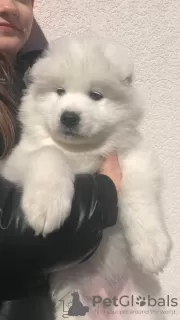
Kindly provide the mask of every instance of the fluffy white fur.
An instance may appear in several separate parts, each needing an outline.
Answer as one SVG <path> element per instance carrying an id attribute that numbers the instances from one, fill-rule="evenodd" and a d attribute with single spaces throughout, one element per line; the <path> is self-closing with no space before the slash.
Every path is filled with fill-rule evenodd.
<path id="1" fill-rule="evenodd" d="M 56 272 L 52 279 L 52 288 L 53 296 L 57 304 L 57 320 L 62 319 L 62 310 L 58 310 L 58 300 L 66 293 L 74 289 L 90 288 L 94 277 L 102 282 L 105 288 L 108 283 L 112 285 L 122 277 L 129 251 L 134 260 L 147 272 L 157 273 L 163 269 L 167 262 L 171 246 L 171 242 L 167 233 L 161 212 L 159 171 L 152 153 L 146 146 L 138 128 L 142 116 L 142 112 L 133 83 L 133 67 L 125 50 L 115 43 L 111 43 L 103 39 L 76 37 L 64 38 L 54 43 L 37 62 L 31 70 L 31 83 L 23 99 L 20 109 L 19 118 L 23 126 L 21 141 L 6 161 L 3 173 L 5 177 L 23 187 L 22 207 L 29 223 L 37 233 L 48 234 L 53 230 L 61 227 L 69 214 L 74 190 L 73 185 L 75 173 L 91 173 L 97 171 L 100 165 L 102 157 L 115 150 L 118 155 L 123 177 L 119 199 L 121 209 L 118 221 L 116 226 L 105 230 L 103 240 L 98 250 L 91 258 L 81 265 L 60 271 L 60 276 Z M 72 111 L 78 113 L 80 117 L 80 122 L 71 135 L 67 135 L 60 120 L 63 111 Z M 99 91 L 104 97 L 98 101 L 92 100 L 87 93 L 91 90 Z M 65 93 L 60 96 L 55 91 L 59 88 L 65 88 Z"/>

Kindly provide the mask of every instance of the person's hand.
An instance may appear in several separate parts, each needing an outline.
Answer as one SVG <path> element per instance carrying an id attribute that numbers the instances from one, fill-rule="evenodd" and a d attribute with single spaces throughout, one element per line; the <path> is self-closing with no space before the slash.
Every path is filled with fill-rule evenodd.
<path id="1" fill-rule="evenodd" d="M 120 166 L 118 160 L 118 158 L 116 154 L 109 154 L 103 161 L 99 171 L 99 173 L 107 176 L 112 180 L 116 188 L 117 192 L 120 190 L 121 180 L 122 176 Z"/>

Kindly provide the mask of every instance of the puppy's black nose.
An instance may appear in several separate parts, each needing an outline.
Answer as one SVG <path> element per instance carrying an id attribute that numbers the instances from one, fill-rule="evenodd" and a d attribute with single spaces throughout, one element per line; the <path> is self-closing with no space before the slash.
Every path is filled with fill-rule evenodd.
<path id="1" fill-rule="evenodd" d="M 80 120 L 80 118 L 78 114 L 74 112 L 66 111 L 62 113 L 61 118 L 61 123 L 65 126 L 69 128 L 73 128 L 73 127 L 77 126 Z"/>

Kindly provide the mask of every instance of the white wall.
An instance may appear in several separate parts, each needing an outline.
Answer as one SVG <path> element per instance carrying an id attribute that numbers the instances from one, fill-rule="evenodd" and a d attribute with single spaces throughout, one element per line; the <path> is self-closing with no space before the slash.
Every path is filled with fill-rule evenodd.
<path id="1" fill-rule="evenodd" d="M 82 32 L 95 33 L 111 36 L 126 45 L 130 50 L 135 62 L 137 83 L 142 91 L 145 100 L 146 118 L 143 125 L 145 134 L 155 149 L 158 154 L 164 174 L 165 183 L 163 199 L 167 224 L 174 243 L 174 248 L 171 261 L 165 271 L 160 277 L 165 296 L 169 294 L 179 299 L 180 304 L 180 195 L 180 4 L 179 0 L 83 0 L 37 0 L 37 4 L 35 10 L 35 17 L 42 28 L 48 40 L 54 39 L 65 34 Z M 166 319 L 180 319 L 178 315 L 169 315 Z M 180 308 L 177 308 L 177 313 L 180 313 Z"/>

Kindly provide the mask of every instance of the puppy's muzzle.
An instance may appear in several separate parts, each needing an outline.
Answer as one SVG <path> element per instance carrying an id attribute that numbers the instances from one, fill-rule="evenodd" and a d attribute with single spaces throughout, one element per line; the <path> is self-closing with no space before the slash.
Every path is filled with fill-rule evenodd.
<path id="1" fill-rule="evenodd" d="M 77 113 L 68 111 L 64 111 L 66 112 L 63 112 L 60 119 L 61 123 L 65 128 L 69 129 L 73 129 L 77 127 L 80 121 L 80 117 Z"/>

